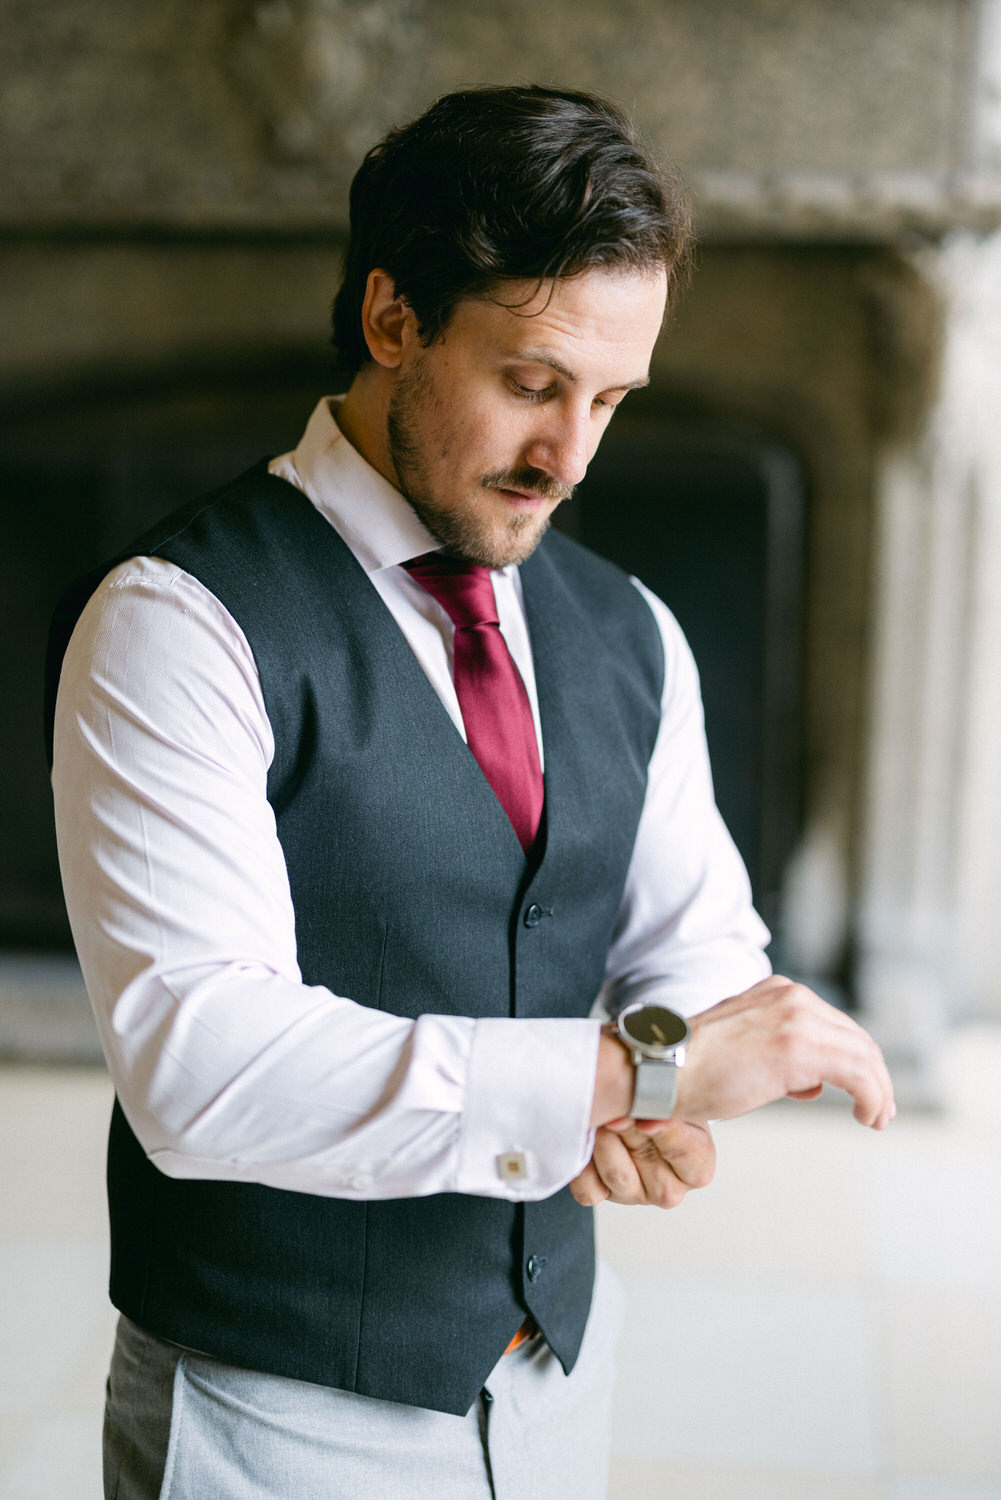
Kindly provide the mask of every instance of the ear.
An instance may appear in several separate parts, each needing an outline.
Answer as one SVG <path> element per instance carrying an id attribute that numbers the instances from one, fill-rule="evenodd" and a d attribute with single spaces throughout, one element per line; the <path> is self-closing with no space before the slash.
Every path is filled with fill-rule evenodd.
<path id="1" fill-rule="evenodd" d="M 374 269 L 368 275 L 362 309 L 362 330 L 372 359 L 387 369 L 396 369 L 401 364 L 408 336 L 413 331 L 414 319 L 412 311 L 404 299 L 396 295 L 394 280 L 382 269 Z"/>

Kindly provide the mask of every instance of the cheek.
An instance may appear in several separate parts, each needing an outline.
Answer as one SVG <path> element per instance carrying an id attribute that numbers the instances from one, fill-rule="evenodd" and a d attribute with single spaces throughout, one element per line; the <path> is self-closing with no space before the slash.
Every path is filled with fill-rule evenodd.
<path id="1" fill-rule="evenodd" d="M 464 469 L 478 473 L 509 467 L 518 462 L 528 438 L 522 429 L 524 425 L 487 402 L 465 404 L 462 411 L 450 425 L 449 445 L 452 455 Z"/>

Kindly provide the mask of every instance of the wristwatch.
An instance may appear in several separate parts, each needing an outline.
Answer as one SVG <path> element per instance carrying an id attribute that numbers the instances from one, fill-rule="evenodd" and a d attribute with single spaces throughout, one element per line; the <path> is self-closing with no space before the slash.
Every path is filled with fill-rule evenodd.
<path id="1" fill-rule="evenodd" d="M 687 1019 L 665 1006 L 639 1001 L 624 1007 L 615 1021 L 616 1033 L 631 1054 L 635 1067 L 635 1086 L 630 1115 L 638 1119 L 669 1119 L 674 1111 L 678 1087 L 678 1070 L 684 1065 L 687 1043 L 691 1034 Z"/>

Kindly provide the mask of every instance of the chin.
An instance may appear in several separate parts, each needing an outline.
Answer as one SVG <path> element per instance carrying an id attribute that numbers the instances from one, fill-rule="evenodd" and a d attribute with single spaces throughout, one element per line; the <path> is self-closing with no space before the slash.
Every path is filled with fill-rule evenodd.
<path id="1" fill-rule="evenodd" d="M 548 517 L 520 515 L 493 522 L 481 517 L 433 510 L 410 499 L 410 503 L 449 556 L 467 563 L 495 569 L 524 562 L 535 549 L 550 524 Z"/>
<path id="2" fill-rule="evenodd" d="M 481 556 L 469 559 L 488 567 L 497 568 L 523 563 L 535 550 L 550 524 L 548 518 L 537 519 L 525 517 L 508 524 L 504 532 L 490 538 L 484 537 L 478 549 Z"/>

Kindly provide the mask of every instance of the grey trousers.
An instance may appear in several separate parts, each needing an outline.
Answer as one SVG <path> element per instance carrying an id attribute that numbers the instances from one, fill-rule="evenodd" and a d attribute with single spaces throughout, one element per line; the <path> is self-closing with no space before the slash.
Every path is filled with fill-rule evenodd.
<path id="1" fill-rule="evenodd" d="M 121 1318 L 109 1377 L 104 1439 L 106 1500 L 569 1500 L 605 1500 L 609 1451 L 609 1414 L 615 1346 L 622 1318 L 623 1295 L 614 1273 L 600 1265 L 592 1308 L 578 1362 L 568 1378 L 542 1339 L 532 1340 L 499 1360 L 470 1413 L 459 1417 L 237 1368 L 166 1343 Z"/>

